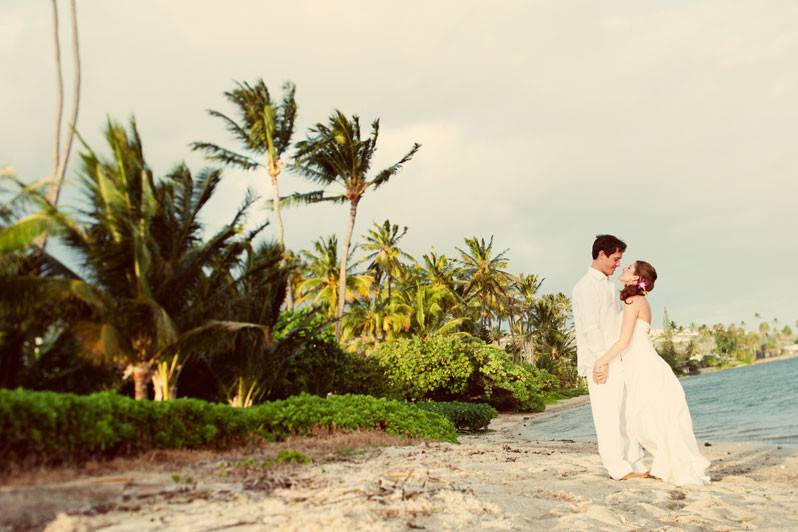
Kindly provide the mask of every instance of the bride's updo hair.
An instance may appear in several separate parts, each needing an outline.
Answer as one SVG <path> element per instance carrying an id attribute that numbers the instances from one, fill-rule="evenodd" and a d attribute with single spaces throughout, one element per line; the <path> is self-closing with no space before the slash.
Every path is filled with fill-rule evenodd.
<path id="1" fill-rule="evenodd" d="M 638 260 L 634 262 L 635 268 L 635 273 L 639 278 L 635 284 L 628 285 L 624 287 L 620 294 L 620 299 L 624 301 L 636 295 L 642 295 L 653 290 L 657 277 L 656 269 L 649 263 L 644 261 Z"/>

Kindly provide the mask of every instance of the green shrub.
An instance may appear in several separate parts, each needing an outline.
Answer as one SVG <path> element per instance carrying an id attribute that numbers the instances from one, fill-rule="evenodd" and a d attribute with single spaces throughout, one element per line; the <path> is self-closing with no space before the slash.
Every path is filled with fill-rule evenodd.
<path id="1" fill-rule="evenodd" d="M 477 362 L 478 369 L 475 381 L 475 392 L 481 394 L 487 402 L 501 410 L 517 410 L 538 412 L 545 409 L 542 392 L 542 385 L 544 381 L 539 370 L 535 366 L 528 364 L 515 364 L 506 352 L 492 345 L 481 344 L 474 347 L 474 356 Z"/>
<path id="2" fill-rule="evenodd" d="M 180 396 L 188 396 L 213 401 L 225 401 L 230 391 L 226 388 L 241 375 L 257 378 L 264 392 L 263 400 L 278 400 L 302 393 L 318 395 L 354 393 L 378 396 L 393 396 L 386 388 L 384 374 L 375 361 L 345 351 L 339 346 L 330 323 L 322 314 L 309 309 L 296 311 L 282 311 L 273 330 L 273 346 L 267 349 L 263 346 L 261 333 L 241 334 L 228 351 L 221 351 L 211 354 L 189 357 L 181 375 L 179 386 Z"/>
<path id="3" fill-rule="evenodd" d="M 491 420 L 497 416 L 497 412 L 492 406 L 482 403 L 468 403 L 456 402 L 436 402 L 418 403 L 417 406 L 422 409 L 440 414 L 449 419 L 454 425 L 458 431 L 465 432 L 473 432 L 485 430 L 488 426 Z"/>
<path id="4" fill-rule="evenodd" d="M 561 391 L 561 379 L 556 375 L 552 374 L 545 369 L 540 369 L 533 365 L 537 370 L 539 378 L 541 390 L 545 392 L 557 392 Z"/>
<path id="5" fill-rule="evenodd" d="M 469 380 L 475 368 L 469 353 L 470 346 L 455 336 L 433 336 L 426 339 L 421 339 L 417 337 L 403 338 L 380 345 L 373 355 L 383 369 L 390 384 L 408 400 L 450 400 L 462 397 L 467 390 Z"/>
<path id="6" fill-rule="evenodd" d="M 8 464 L 20 460 L 39 462 L 74 462 L 94 457 L 130 454 L 157 448 L 224 448 L 256 439 L 281 440 L 291 435 L 308 435 L 313 428 L 382 430 L 395 435 L 456 442 L 455 427 L 445 417 L 399 401 L 354 395 L 333 396 L 327 399 L 305 394 L 244 409 L 236 409 L 224 404 L 210 403 L 195 399 L 181 399 L 163 402 L 139 401 L 108 392 L 85 396 L 19 390 L 0 390 L 0 463 Z"/>
<path id="7" fill-rule="evenodd" d="M 324 316 L 309 309 L 295 311 L 282 311 L 275 327 L 274 336 L 277 341 L 284 340 L 289 333 L 293 336 L 292 346 L 298 344 L 299 348 L 289 353 L 282 353 L 278 350 L 276 354 L 283 368 L 275 382 L 269 383 L 270 395 L 269 399 L 280 399 L 303 393 L 325 396 L 329 393 L 342 394 L 352 393 L 386 397 L 394 396 L 386 384 L 384 372 L 375 361 L 357 354 L 344 351 L 336 340 L 333 327 Z"/>
<path id="8" fill-rule="evenodd" d="M 544 393 L 544 401 L 546 405 L 552 404 L 562 400 L 568 399 L 579 396 L 588 394 L 588 389 L 585 387 L 578 387 L 562 390 L 558 390 L 548 391 Z"/>
<path id="9" fill-rule="evenodd" d="M 293 449 L 286 449 L 280 451 L 275 458 L 264 461 L 262 464 L 263 469 L 267 469 L 275 464 L 288 463 L 310 464 L 313 461 L 305 454 Z"/>
<path id="10" fill-rule="evenodd" d="M 400 339 L 383 344 L 371 355 L 379 362 L 391 387 L 408 400 L 417 400 L 486 402 L 501 410 L 541 411 L 545 408 L 541 392 L 543 387 L 551 385 L 551 377 L 531 365 L 514 363 L 508 354 L 497 347 L 489 345 L 477 338 L 465 335 L 442 335 L 421 339 L 417 337 Z"/>

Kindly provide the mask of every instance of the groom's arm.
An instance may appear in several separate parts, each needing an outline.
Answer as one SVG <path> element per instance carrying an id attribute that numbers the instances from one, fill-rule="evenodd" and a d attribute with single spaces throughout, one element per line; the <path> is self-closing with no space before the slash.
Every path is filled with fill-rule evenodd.
<path id="1" fill-rule="evenodd" d="M 586 341 L 586 346 L 590 359 L 589 363 L 592 367 L 595 361 L 605 353 L 606 349 L 604 336 L 601 331 L 600 326 L 600 296 L 593 286 L 587 286 L 583 285 L 577 287 L 574 291 L 573 295 L 574 301 L 574 311 L 582 325 L 584 337 Z"/>
<path id="2" fill-rule="evenodd" d="M 577 307 L 580 309 L 581 320 L 584 326 L 584 333 L 587 340 L 587 347 L 594 361 L 606 352 L 605 339 L 600 328 L 600 298 L 598 293 L 590 286 L 587 290 L 583 287 L 574 295 L 580 299 Z"/>

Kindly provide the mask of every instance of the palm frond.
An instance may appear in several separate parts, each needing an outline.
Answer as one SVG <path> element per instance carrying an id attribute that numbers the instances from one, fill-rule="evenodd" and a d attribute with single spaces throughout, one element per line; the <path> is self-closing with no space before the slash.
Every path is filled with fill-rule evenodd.
<path id="1" fill-rule="evenodd" d="M 45 212 L 38 212 L 29 215 L 9 226 L 0 228 L 0 253 L 12 251 L 18 251 L 28 247 L 33 244 L 35 240 L 44 234 L 51 234 L 60 229 L 61 225 Z"/>
<path id="2" fill-rule="evenodd" d="M 378 188 L 384 184 L 401 170 L 402 166 L 411 160 L 417 151 L 420 149 L 421 145 L 415 142 L 410 151 L 403 156 L 398 162 L 378 173 L 376 177 L 369 182 L 375 189 Z"/>
<path id="3" fill-rule="evenodd" d="M 213 110 L 208 110 L 209 114 L 222 120 L 225 122 L 226 129 L 243 144 L 246 146 L 249 140 L 249 136 L 245 130 L 236 122 L 221 112 Z"/>
<path id="4" fill-rule="evenodd" d="M 263 166 L 248 157 L 208 142 L 195 142 L 191 144 L 192 150 L 205 152 L 208 159 L 218 161 L 224 164 L 246 170 L 253 170 Z"/>
<path id="5" fill-rule="evenodd" d="M 342 203 L 346 202 L 347 198 L 343 195 L 333 196 L 325 196 L 325 191 L 321 190 L 305 193 L 296 193 L 286 196 L 280 198 L 281 207 L 291 208 L 294 207 L 319 203 L 323 202 Z M 273 205 L 270 203 L 266 203 L 268 209 L 273 209 Z"/>

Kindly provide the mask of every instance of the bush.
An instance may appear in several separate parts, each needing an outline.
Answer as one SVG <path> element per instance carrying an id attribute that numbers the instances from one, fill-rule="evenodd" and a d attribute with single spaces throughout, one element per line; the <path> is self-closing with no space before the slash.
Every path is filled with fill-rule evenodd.
<path id="1" fill-rule="evenodd" d="M 373 355 L 385 373 L 388 384 L 406 399 L 417 400 L 486 402 L 499 409 L 510 410 L 541 411 L 545 408 L 541 394 L 542 386 L 550 384 L 550 377 L 528 364 L 515 364 L 503 350 L 468 335 L 447 335 L 421 339 L 417 337 L 400 339 L 380 345 Z"/>
<path id="2" fill-rule="evenodd" d="M 544 392 L 544 401 L 546 405 L 555 403 L 559 401 L 583 395 L 587 395 L 589 393 L 587 387 L 575 387 L 577 388 L 562 389 Z"/>
<path id="3" fill-rule="evenodd" d="M 468 387 L 469 380 L 475 369 L 474 364 L 469 354 L 470 346 L 455 336 L 434 336 L 426 339 L 416 337 L 400 339 L 380 345 L 373 355 L 385 372 L 388 382 L 406 399 L 417 401 L 429 399 L 446 401 L 463 397 Z"/>
<path id="4" fill-rule="evenodd" d="M 290 333 L 296 340 L 289 343 L 289 352 L 278 351 L 275 355 L 284 368 L 277 380 L 269 385 L 272 391 L 270 399 L 281 399 L 304 392 L 323 396 L 330 392 L 338 393 L 351 390 L 343 390 L 345 378 L 355 364 L 350 355 L 342 350 L 336 340 L 333 330 L 322 315 L 309 309 L 294 312 L 286 311 L 281 313 L 274 330 L 274 339 L 278 342 L 284 340 Z"/>
<path id="5" fill-rule="evenodd" d="M 274 340 L 281 341 L 289 334 L 294 336 L 293 344 L 300 344 L 299 348 L 289 353 L 277 353 L 279 359 L 284 360 L 284 369 L 279 380 L 271 385 L 271 399 L 280 399 L 303 393 L 325 396 L 329 393 L 344 394 L 351 393 L 387 397 L 394 395 L 387 387 L 384 373 L 375 361 L 343 350 L 336 341 L 333 329 L 324 316 L 309 309 L 294 311 L 285 311 L 281 313 L 274 331 Z"/>
<path id="6" fill-rule="evenodd" d="M 302 393 L 325 396 L 329 393 L 343 394 L 352 393 L 392 397 L 390 390 L 385 387 L 386 378 L 376 362 L 343 350 L 337 342 L 331 325 L 323 315 L 310 309 L 281 312 L 273 331 L 274 348 L 266 349 L 259 334 L 242 337 L 229 350 L 210 355 L 189 357 L 180 379 L 178 394 L 213 401 L 226 401 L 227 388 L 240 375 L 257 378 L 265 394 L 262 400 L 278 400 Z"/>
<path id="7" fill-rule="evenodd" d="M 398 401 L 353 395 L 333 396 L 327 399 L 305 394 L 244 409 L 236 409 L 224 404 L 210 403 L 195 399 L 181 399 L 163 402 L 137 401 L 109 392 L 83 396 L 50 392 L 19 390 L 0 390 L 0 460 L 6 464 L 19 460 L 38 462 L 76 462 L 92 457 L 106 457 L 140 452 L 156 448 L 223 448 L 258 439 L 281 440 L 291 435 L 308 435 L 313 428 L 382 430 L 397 435 L 456 442 L 455 427 L 446 417 Z"/>
<path id="8" fill-rule="evenodd" d="M 482 403 L 446 402 L 429 402 L 416 404 L 419 408 L 440 414 L 449 419 L 454 425 L 458 431 L 465 432 L 472 432 L 481 431 L 487 428 L 491 420 L 497 416 L 497 411 L 492 406 Z"/>
<path id="9" fill-rule="evenodd" d="M 475 346 L 474 355 L 477 362 L 478 370 L 475 381 L 474 391 L 481 394 L 487 402 L 501 410 L 517 410 L 538 412 L 546 409 L 542 393 L 542 385 L 548 382 L 534 365 L 526 364 L 515 364 L 506 352 L 494 346 L 482 344 Z M 546 378 L 552 377 L 546 372 Z"/>

